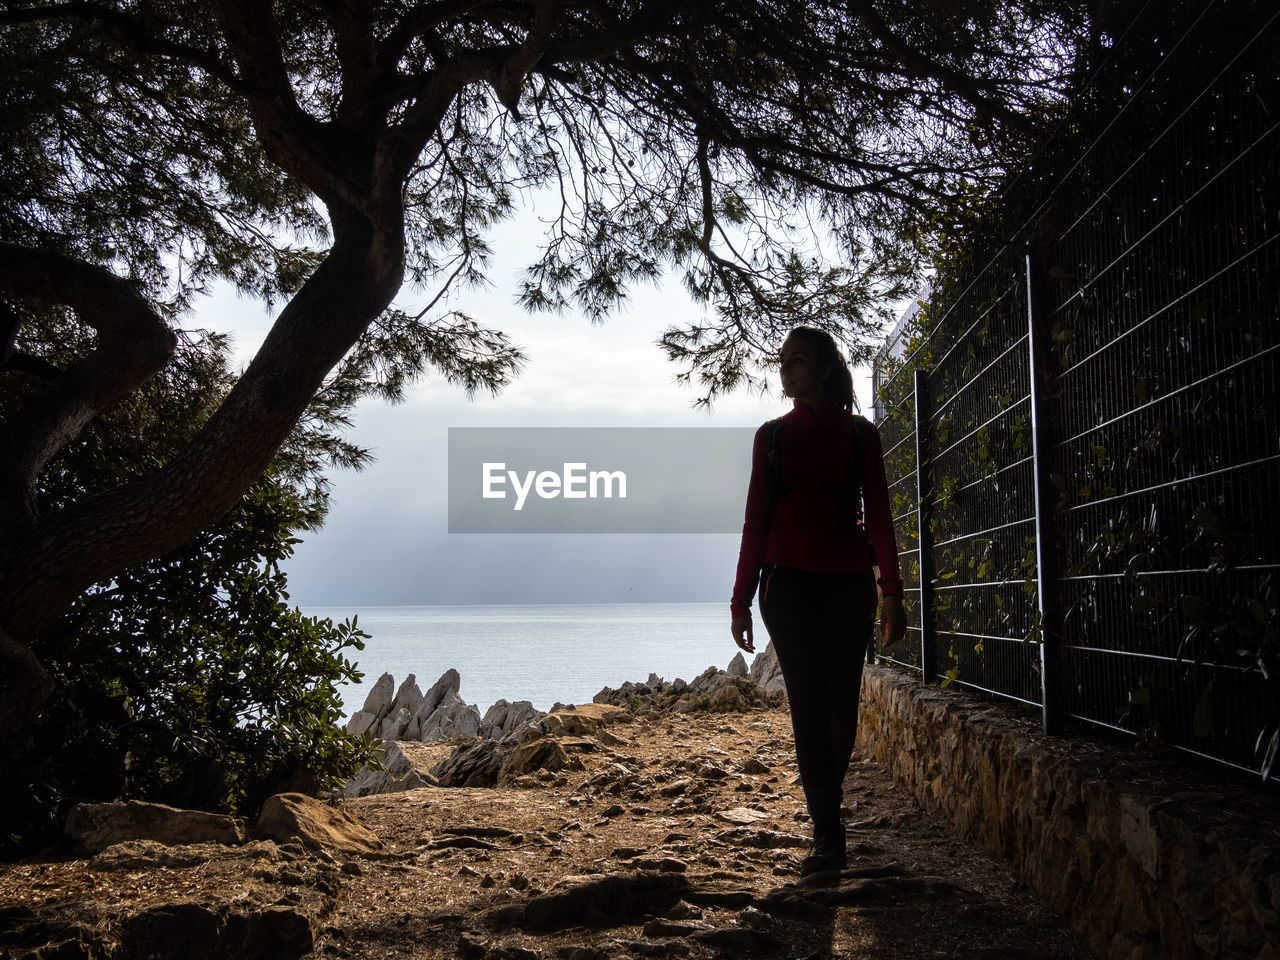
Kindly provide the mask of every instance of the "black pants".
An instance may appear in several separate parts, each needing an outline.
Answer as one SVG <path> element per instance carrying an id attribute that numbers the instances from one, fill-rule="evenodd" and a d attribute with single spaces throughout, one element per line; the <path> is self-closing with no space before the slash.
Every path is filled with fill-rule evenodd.
<path id="1" fill-rule="evenodd" d="M 839 825 L 842 785 L 855 744 L 862 669 L 873 623 L 877 598 L 871 571 L 849 574 L 816 573 L 766 564 L 761 579 L 759 609 L 778 656 L 788 694 L 798 765 L 809 811 L 816 833 Z"/>

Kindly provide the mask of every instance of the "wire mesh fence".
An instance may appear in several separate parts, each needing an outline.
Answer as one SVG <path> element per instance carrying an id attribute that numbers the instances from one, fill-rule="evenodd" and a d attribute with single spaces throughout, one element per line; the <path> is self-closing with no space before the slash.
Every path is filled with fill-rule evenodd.
<path id="1" fill-rule="evenodd" d="M 1280 528 L 1280 435 L 1276 399 L 1280 359 L 1280 81 L 1280 16 L 1265 3 L 1200 2 L 1141 12 L 1108 52 L 1049 145 L 1000 194 L 1000 221 L 967 260 L 977 267 L 941 275 L 929 305 L 882 357 L 877 372 L 877 407 L 901 543 L 913 652 L 902 659 L 926 674 L 1038 706 L 1052 730 L 1064 715 L 1150 737 L 1272 778 L 1280 766 L 1280 630 L 1276 541 Z"/>

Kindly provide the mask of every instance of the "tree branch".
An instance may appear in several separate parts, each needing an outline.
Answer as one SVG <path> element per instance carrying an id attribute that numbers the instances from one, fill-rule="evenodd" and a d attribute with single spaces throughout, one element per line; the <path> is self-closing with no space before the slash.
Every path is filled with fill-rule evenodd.
<path id="1" fill-rule="evenodd" d="M 4 490 L 32 489 L 39 473 L 49 459 L 74 438 L 91 418 L 133 391 L 162 368 L 174 350 L 176 338 L 148 303 L 123 279 L 106 270 L 55 252 L 31 249 L 0 240 L 0 287 L 7 295 L 72 307 L 84 322 L 98 331 L 98 347 L 24 403 L 0 428 L 0 448 L 5 450 Z"/>
<path id="2" fill-rule="evenodd" d="M 372 145 L 358 140 L 355 131 L 340 130 L 309 115 L 297 102 L 269 4 L 254 0 L 219 0 L 217 7 L 222 29 L 246 83 L 245 92 L 258 138 L 273 160 L 283 169 L 296 176 L 328 203 L 340 202 L 353 209 L 368 213 L 367 204 Z"/>
<path id="3" fill-rule="evenodd" d="M 500 70 L 494 86 L 498 98 L 516 120 L 521 119 L 518 104 L 521 89 L 529 72 L 537 63 L 546 49 L 557 21 L 560 7 L 558 0 L 538 0 L 533 22 L 523 42 L 507 57 Z"/>
<path id="4" fill-rule="evenodd" d="M 1034 132 L 1034 125 L 1025 117 L 986 95 L 975 80 L 927 57 L 895 35 L 872 6 L 871 0 L 850 0 L 850 5 L 878 41 L 903 64 L 918 76 L 931 77 L 987 115 L 999 119 L 1014 129 L 1027 134 Z"/>
<path id="5" fill-rule="evenodd" d="M 124 48 L 139 54 L 156 54 L 198 67 L 236 91 L 243 91 L 243 85 L 231 67 L 220 59 L 217 50 L 197 47 L 164 39 L 151 34 L 139 19 L 119 10 L 79 0 L 73 2 L 0 10 L 0 25 L 18 25 L 62 18 L 68 18 L 100 24 Z"/>

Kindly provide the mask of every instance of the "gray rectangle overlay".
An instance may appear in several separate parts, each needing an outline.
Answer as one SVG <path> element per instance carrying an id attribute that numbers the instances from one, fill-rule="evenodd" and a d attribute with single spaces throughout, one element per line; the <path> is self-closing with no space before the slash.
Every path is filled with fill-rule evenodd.
<path id="1" fill-rule="evenodd" d="M 448 531 L 452 533 L 736 533 L 742 529 L 755 428 L 449 428 L 448 433 Z"/>

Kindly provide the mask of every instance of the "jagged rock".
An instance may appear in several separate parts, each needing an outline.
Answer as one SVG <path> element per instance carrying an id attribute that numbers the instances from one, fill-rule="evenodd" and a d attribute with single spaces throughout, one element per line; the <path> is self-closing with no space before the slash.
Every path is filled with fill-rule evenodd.
<path id="1" fill-rule="evenodd" d="M 390 742 L 380 746 L 379 751 L 384 767 L 384 772 L 394 778 L 402 777 L 412 769 L 412 763 L 396 743 Z"/>
<path id="2" fill-rule="evenodd" d="M 353 714 L 346 725 L 347 732 L 357 737 L 372 729 L 379 718 L 371 711 L 360 710 Z"/>
<path id="3" fill-rule="evenodd" d="M 785 694 L 785 685 L 773 642 L 770 640 L 763 652 L 755 657 L 750 668 L 749 676 L 767 695 Z"/>
<path id="4" fill-rule="evenodd" d="M 456 669 L 450 668 L 444 672 L 431 688 L 424 694 L 423 703 L 419 713 L 427 717 L 437 709 L 450 693 L 457 695 L 460 688 L 460 675 Z"/>
<path id="5" fill-rule="evenodd" d="M 312 849 L 329 849 L 352 853 L 366 853 L 381 849 L 383 843 L 375 834 L 349 814 L 301 794 L 278 794 L 266 800 L 257 825 L 258 834 L 284 844 L 295 840 Z"/>
<path id="6" fill-rule="evenodd" d="M 243 843 L 245 839 L 243 828 L 230 817 L 201 811 L 183 810 L 161 804 L 136 801 L 95 804 L 80 804 L 72 809 L 65 826 L 66 833 L 78 841 L 87 852 L 96 853 L 118 843 L 134 840 L 150 840 L 169 845 L 208 842 L 231 844 Z"/>
<path id="7" fill-rule="evenodd" d="M 726 668 L 726 672 L 730 677 L 746 678 L 749 674 L 746 662 L 742 652 L 737 652 Z"/>
<path id="8" fill-rule="evenodd" d="M 474 706 L 466 704 L 454 691 L 448 691 L 439 705 L 426 719 L 422 724 L 421 740 L 425 742 L 462 737 L 467 738 L 478 736 L 480 731 L 481 719 L 478 709 Z"/>
<path id="9" fill-rule="evenodd" d="M 715 666 L 709 667 L 689 684 L 689 692 L 696 694 L 707 692 L 716 686 L 717 676 L 722 673 Z"/>
<path id="10" fill-rule="evenodd" d="M 747 703 L 741 691 L 735 686 L 730 684 L 716 688 L 710 693 L 707 705 L 707 709 L 713 712 L 730 712 L 745 709 Z"/>
<path id="11" fill-rule="evenodd" d="M 394 677 L 389 673 L 384 673 L 374 685 L 367 697 L 361 712 L 372 713 L 378 720 L 387 715 L 390 709 L 394 687 Z"/>
<path id="12" fill-rule="evenodd" d="M 670 692 L 674 695 L 678 696 L 684 693 L 688 688 L 687 682 L 682 678 L 677 677 L 671 684 Z"/>
<path id="13" fill-rule="evenodd" d="M 500 699 L 490 707 L 481 720 L 480 735 L 496 739 L 500 739 L 517 732 L 523 727 L 545 716 L 543 712 L 536 709 L 530 701 L 526 700 L 510 703 L 504 699 Z"/>
<path id="14" fill-rule="evenodd" d="M 415 674 L 409 674 L 399 688 L 388 712 L 390 716 L 395 716 L 401 708 L 406 710 L 412 719 L 426 700 L 416 682 Z"/>
<path id="15" fill-rule="evenodd" d="M 496 741 L 482 739 L 460 746 L 447 758 L 431 769 L 431 773 L 442 787 L 488 787 L 496 784 L 503 757 L 503 751 Z"/>
<path id="16" fill-rule="evenodd" d="M 521 744 L 507 752 L 501 763 L 496 782 L 504 785 L 518 776 L 540 770 L 583 769 L 583 764 L 578 758 L 569 754 L 559 740 L 552 738 L 544 738 Z"/>
<path id="17" fill-rule="evenodd" d="M 385 741 L 376 748 L 384 768 L 377 771 L 364 766 L 336 792 L 339 797 L 346 799 L 397 792 L 436 785 L 434 778 L 427 771 L 414 769 L 411 761 L 395 741 Z"/>
<path id="18" fill-rule="evenodd" d="M 398 712 L 384 719 L 379 728 L 378 737 L 385 741 L 390 741 L 402 739 L 413 719 L 406 709 L 400 708 Z"/>

